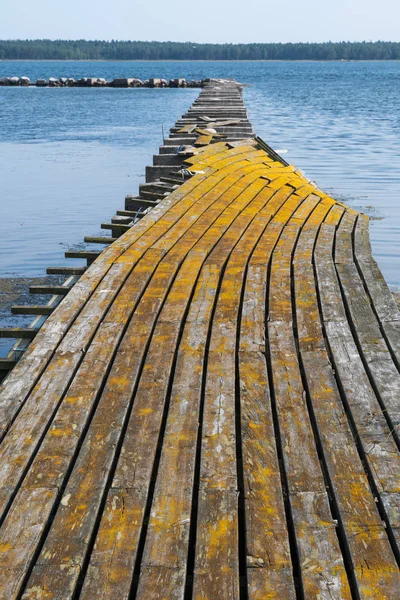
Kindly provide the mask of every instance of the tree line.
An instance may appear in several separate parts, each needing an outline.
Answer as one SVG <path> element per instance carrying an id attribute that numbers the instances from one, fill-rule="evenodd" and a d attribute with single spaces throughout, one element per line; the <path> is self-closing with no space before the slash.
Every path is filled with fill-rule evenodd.
<path id="1" fill-rule="evenodd" d="M 0 40 L 0 60 L 7 60 L 126 60 L 400 60 L 400 42 L 337 42 L 315 43 L 262 43 L 240 44 L 207 44 L 168 42 L 119 41 L 59 40 L 37 39 L 39 40 Z"/>

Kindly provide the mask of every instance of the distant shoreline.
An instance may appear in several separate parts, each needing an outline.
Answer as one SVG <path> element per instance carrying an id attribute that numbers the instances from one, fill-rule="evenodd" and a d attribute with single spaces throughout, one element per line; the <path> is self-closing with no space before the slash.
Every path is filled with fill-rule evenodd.
<path id="1" fill-rule="evenodd" d="M 132 40 L 83 40 L 15 39 L 13 40 L 0 40 L 0 59 L 9 60 L 63 60 L 93 61 L 91 60 L 142 62 L 166 61 L 176 62 L 185 61 L 258 62 L 315 61 L 319 62 L 350 61 L 384 61 L 400 60 L 400 42 L 385 41 L 337 42 L 288 42 L 216 43 L 178 42 L 169 41 L 165 42 Z"/>

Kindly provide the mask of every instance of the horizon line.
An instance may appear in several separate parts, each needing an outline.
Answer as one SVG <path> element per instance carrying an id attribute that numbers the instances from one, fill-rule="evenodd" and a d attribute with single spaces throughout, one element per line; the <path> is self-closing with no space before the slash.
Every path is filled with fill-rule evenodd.
<path id="1" fill-rule="evenodd" d="M 160 44 L 190 44 L 204 46 L 220 46 L 267 45 L 287 45 L 296 44 L 313 45 L 336 44 L 400 44 L 400 41 L 377 39 L 379 40 L 341 40 L 335 41 L 329 40 L 317 42 L 315 41 L 274 41 L 264 42 L 260 41 L 242 42 L 210 42 L 182 41 L 166 40 L 162 41 L 156 40 L 117 39 L 83 38 L 0 38 L 0 43 L 5 42 L 36 42 L 40 41 L 59 42 L 86 42 L 115 43 L 137 43 Z"/>

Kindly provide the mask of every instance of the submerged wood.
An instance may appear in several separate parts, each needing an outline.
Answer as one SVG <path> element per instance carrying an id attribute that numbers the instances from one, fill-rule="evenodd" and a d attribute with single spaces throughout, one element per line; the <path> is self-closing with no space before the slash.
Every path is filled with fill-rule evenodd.
<path id="1" fill-rule="evenodd" d="M 210 81 L 189 113 L 190 123 L 176 126 L 162 147 L 166 149 L 177 134 L 189 143 L 175 146 L 176 164 L 153 164 L 137 197 L 127 196 L 125 208 L 105 226 L 118 236 L 102 253 L 69 253 L 92 262 L 35 336 L 25 354 L 5 380 L 0 391 L 0 599 L 222 599 L 398 599 L 400 586 L 400 442 L 400 313 L 370 252 L 367 218 L 319 190 L 260 139 L 236 129 L 251 130 L 242 101 L 241 87 L 233 81 Z M 223 140 L 212 132 L 209 124 L 230 126 Z M 245 116 L 231 118 L 233 102 Z"/>

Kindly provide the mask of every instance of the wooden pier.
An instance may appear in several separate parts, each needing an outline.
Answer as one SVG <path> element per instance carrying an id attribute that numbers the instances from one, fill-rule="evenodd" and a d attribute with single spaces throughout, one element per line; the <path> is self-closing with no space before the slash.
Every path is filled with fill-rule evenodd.
<path id="1" fill-rule="evenodd" d="M 252 132 L 242 100 L 241 87 L 233 81 L 210 81 L 187 114 L 173 128 L 137 197 L 129 196 L 124 210 L 109 225 L 115 241 L 94 257 L 73 287 L 54 308 L 2 385 L 0 398 L 0 598 L 32 600 L 102 599 L 157 600 L 285 600 L 400 599 L 400 312 L 371 253 L 367 217 L 334 200 L 313 185 Z"/>

